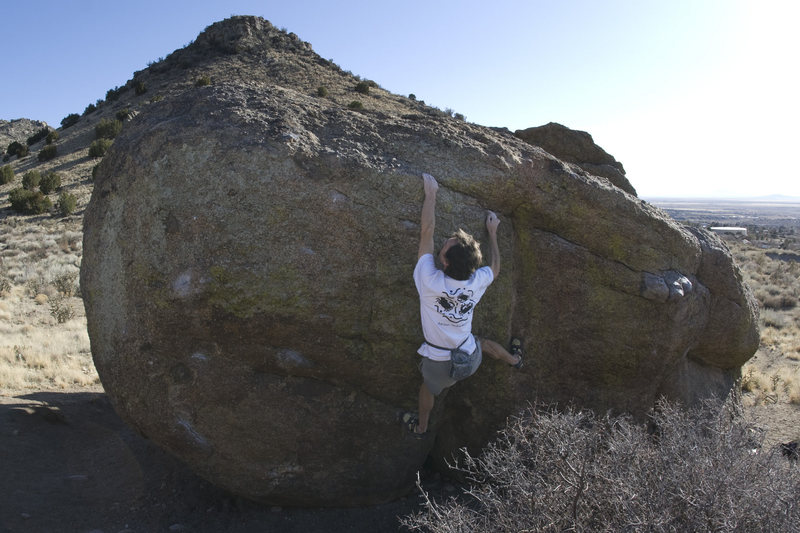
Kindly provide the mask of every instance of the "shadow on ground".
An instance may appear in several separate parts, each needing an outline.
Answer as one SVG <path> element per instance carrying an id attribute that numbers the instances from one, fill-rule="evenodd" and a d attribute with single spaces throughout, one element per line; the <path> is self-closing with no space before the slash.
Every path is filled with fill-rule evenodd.
<path id="1" fill-rule="evenodd" d="M 405 499 L 383 505 L 363 508 L 325 509 L 274 508 L 240 499 L 214 486 L 190 472 L 184 465 L 133 431 L 117 416 L 104 393 L 62 393 L 38 392 L 20 397 L 0 397 L 0 533 L 21 531 L 76 532 L 101 531 L 105 533 L 174 531 L 191 532 L 397 532 L 400 528 L 398 517 L 416 511 L 420 498 L 415 493 Z"/>

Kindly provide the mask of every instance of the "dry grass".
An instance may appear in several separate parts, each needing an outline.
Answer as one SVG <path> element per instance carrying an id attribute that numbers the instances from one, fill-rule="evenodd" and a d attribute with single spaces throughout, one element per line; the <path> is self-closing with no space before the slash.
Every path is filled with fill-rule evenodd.
<path id="1" fill-rule="evenodd" d="M 781 259 L 781 250 L 758 248 L 743 242 L 728 242 L 747 282 L 761 306 L 761 346 L 753 360 L 744 367 L 742 383 L 745 401 L 755 405 L 774 403 L 785 403 L 800 405 L 800 304 L 800 263 Z"/>
<path id="2" fill-rule="evenodd" d="M 0 294 L 0 393 L 11 394 L 27 390 L 70 389 L 99 386 L 99 380 L 92 361 L 85 317 L 77 283 L 81 254 L 80 221 L 50 220 L 34 221 L 11 217 L 0 220 L 0 278 L 7 280 L 7 289 Z"/>

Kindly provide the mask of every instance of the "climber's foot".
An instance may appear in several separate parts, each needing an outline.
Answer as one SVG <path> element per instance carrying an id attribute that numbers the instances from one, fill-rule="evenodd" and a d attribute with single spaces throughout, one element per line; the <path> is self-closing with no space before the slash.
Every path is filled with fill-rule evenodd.
<path id="1" fill-rule="evenodd" d="M 523 365 L 523 347 L 522 340 L 516 337 L 512 337 L 510 344 L 509 353 L 514 356 L 518 358 L 518 363 L 510 365 L 519 370 Z"/>

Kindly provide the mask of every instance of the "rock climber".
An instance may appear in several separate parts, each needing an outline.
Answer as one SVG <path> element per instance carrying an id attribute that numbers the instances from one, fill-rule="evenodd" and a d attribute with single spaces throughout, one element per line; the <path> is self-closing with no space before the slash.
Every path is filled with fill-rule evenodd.
<path id="1" fill-rule="evenodd" d="M 419 391 L 419 415 L 409 412 L 402 416 L 403 422 L 416 438 L 423 439 L 427 434 L 430 415 L 436 398 L 444 389 L 473 374 L 481 363 L 483 352 L 518 369 L 523 365 L 521 339 L 512 338 L 510 350 L 491 340 L 474 337 L 472 333 L 473 311 L 488 287 L 500 273 L 500 257 L 497 239 L 497 230 L 501 220 L 490 210 L 486 219 L 491 255 L 489 266 L 480 267 L 483 261 L 479 241 L 460 229 L 445 241 L 438 255 L 441 269 L 437 267 L 434 258 L 435 205 L 438 183 L 431 174 L 423 174 L 424 190 L 418 258 L 413 277 L 419 294 L 422 328 L 425 340 L 417 351 L 422 357 L 420 368 L 423 378 Z"/>

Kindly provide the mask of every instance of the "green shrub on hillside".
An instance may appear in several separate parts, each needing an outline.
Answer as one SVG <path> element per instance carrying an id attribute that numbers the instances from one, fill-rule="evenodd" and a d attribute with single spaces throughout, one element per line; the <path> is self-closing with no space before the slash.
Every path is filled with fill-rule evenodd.
<path id="1" fill-rule="evenodd" d="M 36 189 L 39 185 L 41 181 L 41 175 L 39 171 L 35 170 L 27 171 L 23 176 L 22 181 L 22 185 L 25 190 L 32 191 Z"/>
<path id="2" fill-rule="evenodd" d="M 83 113 L 83 117 L 94 112 L 97 110 L 97 106 L 94 104 L 88 104 Z"/>
<path id="3" fill-rule="evenodd" d="M 61 186 L 61 180 L 60 175 L 53 171 L 49 171 L 42 177 L 39 186 L 40 189 L 43 194 L 49 194 L 58 190 Z"/>
<path id="4" fill-rule="evenodd" d="M 113 141 L 109 139 L 101 138 L 103 139 L 98 139 L 91 143 L 89 150 L 89 157 L 96 158 L 103 157 L 107 151 L 113 143 Z"/>
<path id="5" fill-rule="evenodd" d="M 124 108 L 116 113 L 115 118 L 119 121 L 123 122 L 131 119 L 134 115 L 133 111 L 129 108 Z"/>
<path id="6" fill-rule="evenodd" d="M 320 97 L 327 97 L 329 93 L 327 88 L 324 86 L 319 86 L 317 90 L 317 95 Z"/>
<path id="7" fill-rule="evenodd" d="M 14 171 L 10 165 L 6 165 L 0 168 L 0 185 L 4 185 L 13 182 L 15 177 Z"/>
<path id="8" fill-rule="evenodd" d="M 196 80 L 195 85 L 196 87 L 208 86 L 212 83 L 211 79 L 208 75 L 204 75 L 202 76 Z"/>
<path id="9" fill-rule="evenodd" d="M 122 122 L 119 120 L 104 119 L 99 121 L 95 128 L 96 139 L 113 139 L 118 135 L 122 128 Z"/>
<path id="10" fill-rule="evenodd" d="M 29 150 L 28 146 L 16 141 L 11 142 L 6 150 L 9 155 L 15 155 L 19 158 L 25 157 L 29 154 Z"/>
<path id="11" fill-rule="evenodd" d="M 73 113 L 68 115 L 62 119 L 61 124 L 62 129 L 66 129 L 74 125 L 79 121 L 81 117 L 77 113 Z"/>
<path id="12" fill-rule="evenodd" d="M 126 91 L 128 88 L 126 85 L 121 87 L 116 87 L 113 89 L 109 89 L 106 94 L 106 101 L 111 102 L 115 101 L 120 97 L 122 93 Z"/>
<path id="13" fill-rule="evenodd" d="M 364 107 L 362 102 L 356 100 L 351 102 L 348 105 L 349 108 L 355 110 L 363 110 Z"/>
<path id="14" fill-rule="evenodd" d="M 355 87 L 355 91 L 362 94 L 369 94 L 369 90 L 370 88 L 368 83 L 367 85 L 367 83 L 363 81 L 358 83 Z"/>
<path id="15" fill-rule="evenodd" d="M 46 127 L 41 129 L 27 139 L 27 146 L 31 146 L 36 143 L 43 139 L 45 139 L 50 132 L 49 128 Z"/>
<path id="16" fill-rule="evenodd" d="M 12 209 L 22 214 L 39 214 L 47 212 L 53 206 L 48 197 L 43 194 L 39 191 L 32 191 L 21 188 L 13 189 L 9 194 L 9 199 Z"/>
<path id="17" fill-rule="evenodd" d="M 142 81 L 138 80 L 134 82 L 134 90 L 136 95 L 138 96 L 143 94 L 147 92 L 146 84 Z"/>
<path id="18" fill-rule="evenodd" d="M 50 145 L 51 144 L 60 139 L 60 136 L 57 130 L 53 130 L 48 133 L 48 134 L 46 138 L 46 144 Z"/>
<path id="19" fill-rule="evenodd" d="M 70 193 L 62 191 L 56 204 L 56 207 L 61 215 L 65 217 L 73 213 L 77 206 L 77 200 L 76 196 Z"/>
<path id="20" fill-rule="evenodd" d="M 38 161 L 45 161 L 51 160 L 57 156 L 57 146 L 53 144 L 49 144 L 44 147 L 38 154 Z"/>

